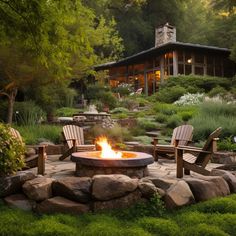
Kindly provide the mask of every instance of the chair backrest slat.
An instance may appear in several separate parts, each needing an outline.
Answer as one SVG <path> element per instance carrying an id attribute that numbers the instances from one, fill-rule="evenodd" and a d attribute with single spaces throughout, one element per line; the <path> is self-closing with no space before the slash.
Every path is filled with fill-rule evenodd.
<path id="1" fill-rule="evenodd" d="M 83 145 L 84 143 L 84 138 L 83 129 L 81 127 L 74 125 L 67 125 L 63 127 L 63 132 L 65 139 L 66 140 L 69 147 L 69 148 L 73 147 L 73 141 L 70 139 L 75 139 L 76 141 L 76 145 Z"/>
<path id="2" fill-rule="evenodd" d="M 220 127 L 218 128 L 209 135 L 207 140 L 204 145 L 202 149 L 204 151 L 213 151 L 211 150 L 212 146 L 212 143 L 214 139 L 214 138 L 218 138 L 221 132 L 222 128 Z M 210 154 L 200 153 L 199 152 L 199 156 L 198 154 L 196 161 L 194 162 L 199 165 L 206 166 L 206 165 L 209 161 L 211 157 L 211 155 Z"/>
<path id="3" fill-rule="evenodd" d="M 190 140 L 191 142 L 192 138 L 193 130 L 193 126 L 189 125 L 184 125 L 176 127 L 173 131 L 171 142 L 172 145 L 174 145 L 176 140 L 180 141 L 179 142 L 178 145 L 187 145 Z"/>
<path id="4" fill-rule="evenodd" d="M 11 127 L 10 128 L 11 135 L 17 139 L 22 143 L 23 143 L 23 140 L 19 132 L 15 129 Z"/>

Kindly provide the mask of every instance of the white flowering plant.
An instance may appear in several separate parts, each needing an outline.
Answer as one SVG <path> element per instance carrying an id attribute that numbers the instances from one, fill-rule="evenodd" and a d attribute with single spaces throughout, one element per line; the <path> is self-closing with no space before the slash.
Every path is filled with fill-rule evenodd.
<path id="1" fill-rule="evenodd" d="M 175 102 L 174 103 L 174 104 L 179 106 L 192 105 L 197 105 L 203 102 L 204 100 L 204 93 L 198 93 L 194 94 L 188 93 L 182 96 Z"/>

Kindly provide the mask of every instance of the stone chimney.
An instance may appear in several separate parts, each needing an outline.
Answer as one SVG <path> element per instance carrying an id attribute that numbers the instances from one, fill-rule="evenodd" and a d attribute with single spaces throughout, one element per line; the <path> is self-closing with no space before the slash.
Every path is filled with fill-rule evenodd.
<path id="1" fill-rule="evenodd" d="M 166 24 L 158 27 L 155 31 L 155 47 L 156 47 L 160 46 L 169 42 L 176 42 L 176 29 L 175 27 L 170 25 L 167 22 Z"/>

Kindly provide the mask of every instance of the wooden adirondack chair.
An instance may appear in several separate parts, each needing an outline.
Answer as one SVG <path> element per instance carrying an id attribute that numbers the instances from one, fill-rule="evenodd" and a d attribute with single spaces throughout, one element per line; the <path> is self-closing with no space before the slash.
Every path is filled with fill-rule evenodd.
<path id="1" fill-rule="evenodd" d="M 37 172 L 38 174 L 43 175 L 44 175 L 45 171 L 45 160 L 46 158 L 45 145 L 27 145 L 26 148 L 32 148 L 37 150 L 36 154 L 31 154 L 25 153 L 25 160 L 26 168 L 31 168 L 38 167 Z M 11 127 L 10 130 L 12 135 L 22 143 L 23 143 L 23 140 L 19 132 L 15 129 Z"/>
<path id="2" fill-rule="evenodd" d="M 154 149 L 153 155 L 155 160 L 158 161 L 158 157 L 160 156 L 165 157 L 170 157 L 174 158 L 175 154 L 175 147 L 179 145 L 188 145 L 188 143 L 192 141 L 193 130 L 193 126 L 189 125 L 181 125 L 183 126 L 179 126 L 174 129 L 173 132 L 170 144 L 168 145 L 164 145 L 158 144 L 158 138 L 155 138 L 153 139 Z"/>
<path id="3" fill-rule="evenodd" d="M 95 145 L 84 144 L 84 135 L 83 130 L 81 127 L 74 125 L 67 125 L 63 127 L 63 131 L 62 133 L 68 147 L 67 151 L 60 156 L 59 160 L 63 160 L 74 152 L 85 151 L 91 151 L 95 150 Z"/>
<path id="4" fill-rule="evenodd" d="M 189 175 L 191 170 L 200 174 L 205 175 L 209 175 L 210 171 L 206 170 L 205 168 L 209 161 L 212 156 L 213 153 L 217 151 L 217 141 L 219 136 L 222 129 L 221 127 L 220 127 L 210 134 L 205 144 L 202 149 L 200 148 L 193 147 L 187 146 L 180 146 L 176 147 L 176 153 L 175 151 L 177 166 L 177 178 L 182 178 L 183 176 L 183 168 L 185 174 Z M 192 153 L 197 153 L 197 155 L 196 156 Z"/>

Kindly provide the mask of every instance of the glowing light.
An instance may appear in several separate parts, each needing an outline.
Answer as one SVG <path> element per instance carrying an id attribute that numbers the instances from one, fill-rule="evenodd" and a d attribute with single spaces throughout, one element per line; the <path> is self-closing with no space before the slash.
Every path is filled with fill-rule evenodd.
<path id="1" fill-rule="evenodd" d="M 111 145 L 108 142 L 107 138 L 103 136 L 100 137 L 99 136 L 96 142 L 101 148 L 101 158 L 122 158 L 122 154 L 121 152 L 117 152 L 113 150 L 112 149 Z"/>
<path id="2" fill-rule="evenodd" d="M 190 64 L 191 62 L 192 64 L 192 59 L 191 58 L 186 61 Z"/>

